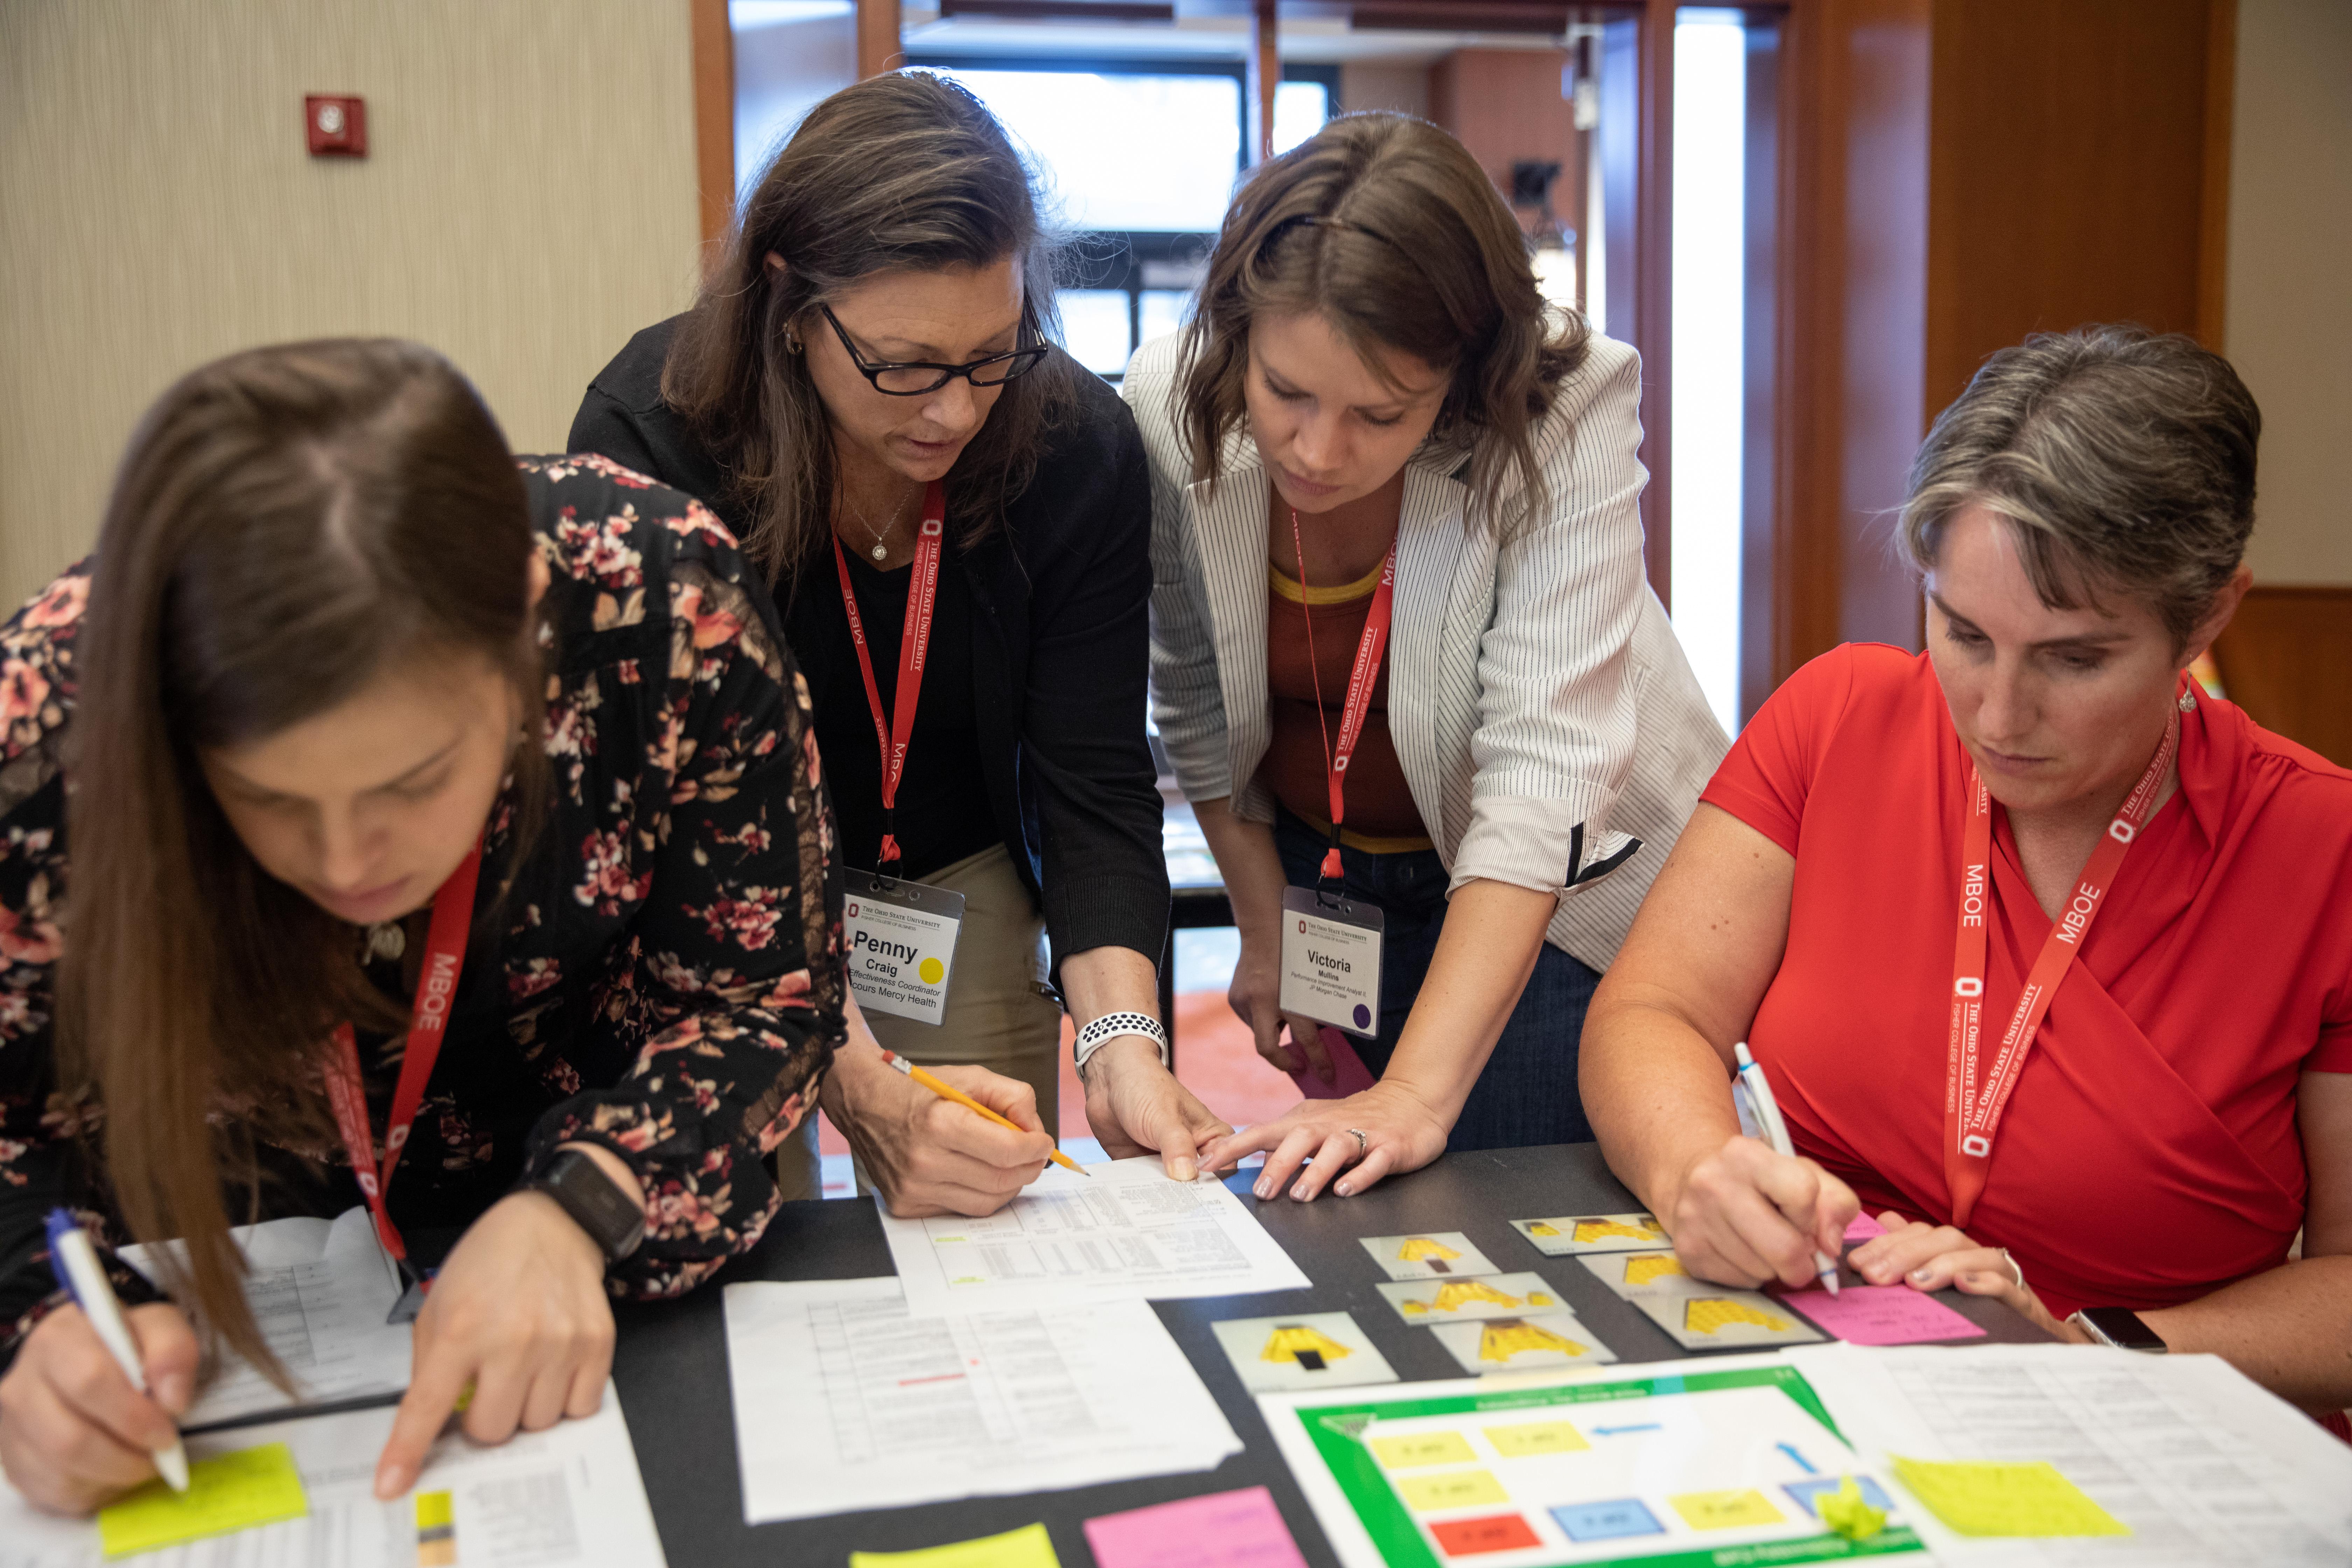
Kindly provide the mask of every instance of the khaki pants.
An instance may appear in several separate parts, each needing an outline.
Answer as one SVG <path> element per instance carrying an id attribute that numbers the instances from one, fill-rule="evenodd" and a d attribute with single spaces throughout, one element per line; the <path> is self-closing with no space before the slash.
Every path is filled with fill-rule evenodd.
<path id="1" fill-rule="evenodd" d="M 1049 975 L 1044 919 L 1002 845 L 997 845 L 922 879 L 927 884 L 963 893 L 966 900 L 944 1017 L 937 1026 L 868 1011 L 864 1017 L 880 1046 L 924 1067 L 976 1065 L 1029 1084 L 1035 1093 L 1038 1113 L 1049 1133 L 1057 1136 L 1061 1008 L 1040 990 Z M 786 1201 L 821 1196 L 815 1121 L 812 1114 L 776 1153 L 778 1184 Z"/>

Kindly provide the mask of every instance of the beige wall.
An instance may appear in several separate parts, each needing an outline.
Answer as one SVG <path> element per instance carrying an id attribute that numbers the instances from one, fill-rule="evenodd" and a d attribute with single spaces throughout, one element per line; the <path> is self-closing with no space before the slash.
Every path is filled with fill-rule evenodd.
<path id="1" fill-rule="evenodd" d="M 114 463 L 140 411 L 183 370 L 240 346 L 317 335 L 388 332 L 431 342 L 475 379 L 519 450 L 560 448 L 584 383 L 634 331 L 690 300 L 698 241 L 688 0 L 0 0 L 0 605 L 13 605 L 90 544 Z M 305 91 L 364 95 L 371 153 L 363 162 L 308 157 L 301 101 Z"/>
<path id="2" fill-rule="evenodd" d="M 2344 0 L 2240 0 L 2231 159 L 2225 348 L 2264 412 L 2257 524 L 2249 558 L 2259 582 L 2352 584 L 2352 485 L 2347 485 L 2346 452 L 2352 447 L 2352 279 L 2345 269 L 2352 250 L 2352 5 Z"/>

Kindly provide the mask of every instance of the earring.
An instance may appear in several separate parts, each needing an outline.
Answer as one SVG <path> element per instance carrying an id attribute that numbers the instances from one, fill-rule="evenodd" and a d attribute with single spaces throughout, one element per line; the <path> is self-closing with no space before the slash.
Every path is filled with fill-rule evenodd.
<path id="1" fill-rule="evenodd" d="M 796 355 L 803 352 L 803 343 L 797 333 L 788 331 L 785 335 L 785 346 L 788 353 Z"/>

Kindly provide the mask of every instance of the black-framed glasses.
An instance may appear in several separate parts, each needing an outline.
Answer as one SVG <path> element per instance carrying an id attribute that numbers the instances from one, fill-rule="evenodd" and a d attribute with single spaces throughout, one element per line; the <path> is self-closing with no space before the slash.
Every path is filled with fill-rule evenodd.
<path id="1" fill-rule="evenodd" d="M 956 377 L 967 378 L 976 388 L 1002 385 L 1037 367 L 1051 351 L 1045 343 L 1024 347 L 960 365 L 925 362 L 873 363 L 865 359 L 829 307 L 819 303 L 818 309 L 838 337 L 853 363 L 880 393 L 898 396 L 921 395 L 937 390 Z"/>

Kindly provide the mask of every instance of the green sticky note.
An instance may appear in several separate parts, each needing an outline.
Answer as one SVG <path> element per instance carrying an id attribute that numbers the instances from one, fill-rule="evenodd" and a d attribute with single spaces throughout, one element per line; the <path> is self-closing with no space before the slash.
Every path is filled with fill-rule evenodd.
<path id="1" fill-rule="evenodd" d="M 940 1546 L 894 1552 L 852 1552 L 849 1560 L 850 1568 L 1061 1568 L 1044 1524 L 1040 1522 L 1000 1534 Z"/>
<path id="2" fill-rule="evenodd" d="M 1933 1462 L 1890 1456 L 1895 1473 L 1906 1487 L 1948 1527 L 1964 1535 L 1985 1537 L 2070 1537 L 2132 1534 L 2130 1529 L 2109 1514 L 2048 1462 Z"/>
<path id="3" fill-rule="evenodd" d="M 1819 1496 L 1814 1503 L 1821 1521 L 1841 1536 L 1856 1541 L 1866 1540 L 1885 1530 L 1886 1512 L 1870 1504 L 1851 1474 L 1843 1478 L 1838 1491 Z"/>
<path id="4" fill-rule="evenodd" d="M 278 1443 L 223 1454 L 192 1463 L 188 1492 L 174 1493 L 159 1479 L 98 1513 L 103 1552 L 112 1558 L 307 1515 L 309 1503 L 289 1447 Z"/>

